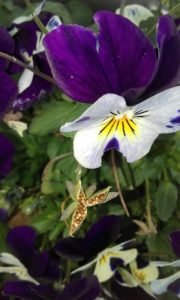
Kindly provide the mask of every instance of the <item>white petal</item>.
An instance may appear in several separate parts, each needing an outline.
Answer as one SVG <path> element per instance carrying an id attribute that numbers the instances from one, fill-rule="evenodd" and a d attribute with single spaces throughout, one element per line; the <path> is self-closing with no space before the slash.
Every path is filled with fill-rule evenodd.
<path id="1" fill-rule="evenodd" d="M 123 12 L 123 16 L 127 18 L 132 21 L 132 22 L 138 26 L 139 25 L 141 21 L 146 20 L 150 17 L 154 16 L 153 15 L 152 12 L 145 7 L 138 4 L 134 4 L 130 5 L 126 5 L 124 8 Z M 120 9 L 117 9 L 116 12 L 118 14 L 120 14 Z"/>
<path id="2" fill-rule="evenodd" d="M 151 283 L 151 288 L 154 293 L 159 295 L 160 294 L 161 294 L 167 291 L 168 286 L 175 281 L 180 278 L 180 271 L 170 276 L 163 279 L 160 279 L 156 280 Z"/>
<path id="3" fill-rule="evenodd" d="M 24 267 L 0 267 L 0 273 L 4 273 L 16 275 L 19 279 L 31 282 L 38 285 L 39 283 L 33 278 L 29 275 L 26 268 Z"/>
<path id="4" fill-rule="evenodd" d="M 49 31 L 51 31 L 55 29 L 62 24 L 62 22 L 59 17 L 59 16 L 56 15 L 52 17 L 48 22 L 46 26 L 46 29 Z"/>
<path id="5" fill-rule="evenodd" d="M 135 116 L 140 124 L 145 120 L 144 126 L 148 126 L 154 130 L 158 133 L 167 133 L 174 132 L 180 130 L 180 86 L 178 86 L 173 88 L 166 90 L 142 102 L 134 107 Z"/>
<path id="6" fill-rule="evenodd" d="M 25 132 L 27 129 L 27 124 L 23 122 L 19 121 L 13 121 L 9 120 L 11 121 L 7 121 L 8 126 L 14 130 L 22 137 L 23 137 L 24 130 Z"/>
<path id="7" fill-rule="evenodd" d="M 77 160 L 83 167 L 91 169 L 97 168 L 101 166 L 102 157 L 104 153 L 106 146 L 110 140 L 109 138 L 104 140 L 105 139 L 98 139 L 98 135 L 100 131 L 100 127 L 95 127 L 93 128 L 88 128 L 77 132 L 74 138 L 73 147 L 74 145 L 74 155 Z"/>
<path id="8" fill-rule="evenodd" d="M 84 270 L 87 269 L 96 262 L 97 262 L 98 258 L 97 256 L 94 260 L 80 267 L 73 271 L 72 272 L 71 274 L 75 274 L 76 273 Z"/>
<path id="9" fill-rule="evenodd" d="M 164 267 L 168 266 L 173 267 L 180 267 L 180 260 L 177 260 L 172 262 L 160 261 L 156 261 L 152 262 L 155 266 L 160 267 Z"/>
<path id="10" fill-rule="evenodd" d="M 124 98 L 120 96 L 113 94 L 107 94 L 105 95 L 104 95 L 100 98 L 92 105 L 77 119 L 73 122 L 67 123 L 63 126 L 60 129 L 61 132 L 66 132 L 77 131 L 88 127 L 89 126 L 96 126 L 96 124 L 100 122 L 105 118 L 105 119 L 113 115 L 109 112 L 115 112 L 119 110 L 120 112 L 124 112 L 126 108 L 126 104 Z"/>
<path id="11" fill-rule="evenodd" d="M 96 275 L 99 281 L 100 282 L 104 282 L 108 280 L 113 276 L 114 272 L 115 271 L 112 271 L 110 264 L 110 257 L 108 256 L 103 256 L 105 257 L 101 257 L 101 259 L 99 259 L 97 263 L 94 271 L 94 275 Z"/>
<path id="12" fill-rule="evenodd" d="M 151 262 L 146 266 L 143 268 L 137 268 L 137 264 L 136 261 L 135 261 L 130 264 L 131 271 L 133 275 L 134 278 L 141 283 L 145 284 L 149 283 L 154 280 L 158 278 L 159 274 L 158 268 L 153 264 Z"/>
<path id="13" fill-rule="evenodd" d="M 9 253 L 3 252 L 4 253 L 0 253 L 0 262 L 1 262 L 5 264 L 16 266 L 20 267 L 24 267 L 24 265 L 22 264 L 20 260 L 13 255 Z"/>
<path id="14" fill-rule="evenodd" d="M 34 18 L 32 14 L 28 15 L 30 16 L 23 16 L 15 18 L 13 21 L 14 24 L 19 24 L 33 20 L 33 18 Z M 36 8 L 33 13 L 34 15 L 38 16 L 41 12 L 43 8 L 43 7 L 45 4 L 46 0 L 43 0 Z"/>
<path id="15" fill-rule="evenodd" d="M 25 69 L 22 74 L 18 82 L 18 90 L 19 94 L 21 93 L 28 88 L 31 84 L 33 80 L 34 74 L 33 72 L 27 69 Z M 33 66 L 33 63 L 32 62 L 28 65 Z"/>

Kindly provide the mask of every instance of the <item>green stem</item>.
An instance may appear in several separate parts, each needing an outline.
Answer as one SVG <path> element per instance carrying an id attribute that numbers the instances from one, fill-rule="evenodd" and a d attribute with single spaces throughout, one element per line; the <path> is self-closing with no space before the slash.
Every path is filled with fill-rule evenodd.
<path id="1" fill-rule="evenodd" d="M 41 21 L 39 17 L 35 14 L 30 0 L 24 0 L 27 7 L 30 10 L 35 22 L 41 31 L 45 34 L 49 33 L 48 32 L 48 31 L 44 25 Z"/>
<path id="2" fill-rule="evenodd" d="M 0 57 L 4 58 L 24 68 L 24 69 L 28 69 L 29 70 L 38 76 L 46 80 L 47 82 L 48 80 L 51 84 L 55 84 L 55 82 L 53 78 L 45 74 L 37 69 L 34 68 L 27 64 L 26 64 L 13 56 L 7 54 L 3 52 L 0 52 Z"/>
<path id="3" fill-rule="evenodd" d="M 130 216 L 129 212 L 124 199 L 123 196 L 120 184 L 119 176 L 118 173 L 115 159 L 115 155 L 114 150 L 111 150 L 111 157 L 112 167 L 112 171 L 116 185 L 117 191 L 118 191 L 120 200 L 124 210 L 127 216 Z"/>
<path id="4" fill-rule="evenodd" d="M 120 15 L 123 15 L 124 9 L 126 4 L 126 0 L 121 0 L 120 5 Z"/>

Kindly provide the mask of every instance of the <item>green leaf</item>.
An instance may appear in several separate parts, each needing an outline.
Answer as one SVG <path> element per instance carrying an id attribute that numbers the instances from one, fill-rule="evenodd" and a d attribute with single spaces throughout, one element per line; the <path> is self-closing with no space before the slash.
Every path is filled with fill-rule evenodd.
<path id="1" fill-rule="evenodd" d="M 74 105 L 73 103 L 65 102 L 52 101 L 49 103 L 44 104 L 44 105 L 40 114 L 34 118 L 30 126 L 30 133 L 37 135 L 42 135 L 40 136 L 46 135 L 54 131 L 57 131 L 60 127 L 66 121 L 64 121 L 67 115 Z"/>
<path id="2" fill-rule="evenodd" d="M 70 15 L 67 9 L 66 8 L 63 4 L 59 2 L 47 1 L 45 4 L 44 9 L 42 10 L 47 11 L 59 16 L 62 20 L 63 23 L 72 23 L 72 20 Z"/>
<path id="3" fill-rule="evenodd" d="M 162 221 L 167 221 L 172 215 L 172 214 L 176 208 L 177 204 L 177 189 L 175 185 L 170 182 L 162 182 L 159 186 L 156 195 L 156 201 L 155 206 L 156 204 L 157 213 L 159 217 Z"/>

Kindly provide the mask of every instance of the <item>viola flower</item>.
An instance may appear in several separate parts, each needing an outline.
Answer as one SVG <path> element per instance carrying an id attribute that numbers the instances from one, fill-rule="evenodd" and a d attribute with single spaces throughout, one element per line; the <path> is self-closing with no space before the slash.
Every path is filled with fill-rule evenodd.
<path id="1" fill-rule="evenodd" d="M 0 253 L 0 262 L 6 265 L 0 266 L 0 273 L 7 273 L 16 275 L 19 279 L 35 283 L 35 284 L 39 284 L 39 279 L 44 278 L 48 278 L 53 280 L 58 279 L 60 273 L 58 265 L 53 261 L 46 251 L 41 252 L 41 253 L 36 250 L 34 245 L 35 241 L 36 235 L 35 231 L 30 227 L 26 226 L 20 226 L 10 230 L 7 237 L 7 242 L 8 246 L 12 249 L 13 254 L 7 253 Z M 38 278 L 38 280 L 35 279 Z"/>
<path id="2" fill-rule="evenodd" d="M 97 35 L 90 29 L 75 25 L 64 25 L 60 26 L 52 32 L 48 33 L 44 39 L 44 44 L 47 58 L 50 65 L 53 76 L 59 87 L 69 96 L 76 101 L 88 103 L 93 103 L 106 94 L 112 93 L 117 95 L 121 95 L 125 98 L 127 105 L 133 105 L 140 102 L 148 96 L 177 85 L 180 79 L 180 37 L 172 17 L 167 15 L 160 17 L 157 29 L 157 42 L 159 53 L 157 58 L 156 50 L 145 35 L 139 28 L 126 18 L 110 12 L 100 11 L 95 14 L 94 19 L 99 27 L 99 32 Z"/>
<path id="3" fill-rule="evenodd" d="M 12 144 L 8 138 L 1 134 L 0 135 L 0 142 L 1 146 L 0 153 L 0 179 L 4 178 L 11 169 L 12 165 L 12 162 L 14 154 L 14 148 Z"/>
<path id="4" fill-rule="evenodd" d="M 96 300 L 100 292 L 100 287 L 97 279 L 95 276 L 84 278 L 72 281 L 61 291 L 56 290 L 51 287 L 47 285 L 37 285 L 27 282 L 9 282 L 5 283 L 3 290 L 3 295 L 6 295 L 14 297 L 18 297 L 18 299 L 27 300 L 41 300 L 45 299 L 50 300 L 72 300 L 76 299 L 83 300 L 85 299 L 90 300 Z"/>
<path id="5" fill-rule="evenodd" d="M 117 193 L 109 193 L 110 187 L 108 187 L 98 192 L 94 193 L 96 189 L 95 185 L 90 186 L 85 192 L 82 187 L 81 183 L 80 179 L 76 186 L 71 182 L 67 181 L 66 184 L 69 193 L 74 202 L 71 203 L 64 211 L 62 215 L 61 220 L 65 220 L 69 218 L 69 217 L 73 212 L 73 214 L 70 227 L 69 234 L 72 235 L 79 229 L 85 219 L 87 215 L 87 208 L 90 207 L 104 203 L 114 198 L 119 194 Z"/>
<path id="6" fill-rule="evenodd" d="M 15 43 L 15 50 L 14 54 L 18 59 L 22 60 L 30 66 L 38 68 L 39 70 L 48 75 L 51 75 L 51 72 L 45 56 L 44 49 L 42 42 L 45 35 L 41 33 L 34 20 L 30 20 L 29 16 L 27 17 L 20 17 L 15 19 L 10 29 L 10 32 L 14 39 Z M 33 103 L 42 97 L 45 93 L 50 91 L 52 87 L 52 84 L 41 78 L 26 68 L 22 73 L 18 82 L 18 95 L 16 99 L 13 103 L 13 108 L 16 110 L 23 110 L 29 107 Z M 49 13 L 44 12 L 40 14 L 40 18 L 43 23 L 49 32 L 61 24 L 60 20 L 57 16 L 53 16 Z M 12 64 L 10 68 L 10 72 L 14 73 L 22 71 L 22 68 L 14 64 Z"/>
<path id="7" fill-rule="evenodd" d="M 17 94 L 17 87 L 15 82 L 6 72 L 7 69 L 9 65 L 9 62 L 5 59 L 0 57 L 0 118 L 2 118 L 6 112 L 11 106 L 13 101 L 15 98 Z M 14 42 L 13 40 L 6 29 L 1 26 L 0 27 L 0 51 L 8 54 L 12 54 L 14 50 Z"/>
<path id="8" fill-rule="evenodd" d="M 99 99 L 78 118 L 73 122 L 66 124 L 59 129 L 63 132 L 77 131 L 77 132 L 74 138 L 74 155 L 77 160 L 83 167 L 91 169 L 97 168 L 101 166 L 101 160 L 104 153 L 110 149 L 114 148 L 125 156 L 127 161 L 131 163 L 141 158 L 147 154 L 156 138 L 161 134 L 175 132 L 180 130 L 180 101 L 179 99 L 180 87 L 174 87 L 152 97 L 134 106 L 127 106 L 125 99 L 123 97 L 113 94 L 106 94 Z"/>
<path id="9" fill-rule="evenodd" d="M 127 265 L 130 261 L 134 260 L 137 255 L 137 249 L 132 249 L 126 250 L 127 245 L 129 242 L 118 243 L 118 245 L 110 247 L 111 244 L 115 242 L 124 229 L 125 225 L 127 226 L 127 219 L 123 219 L 120 217 L 115 216 L 107 216 L 101 219 L 95 224 L 94 224 L 86 234 L 84 238 L 69 238 L 63 239 L 57 244 L 56 248 L 56 252 L 60 255 L 69 259 L 80 261 L 83 263 L 83 266 L 72 272 L 74 273 L 84 270 L 94 264 L 96 264 L 94 272 L 100 282 L 103 282 L 109 279 L 114 275 L 116 268 L 117 264 L 123 265 Z"/>

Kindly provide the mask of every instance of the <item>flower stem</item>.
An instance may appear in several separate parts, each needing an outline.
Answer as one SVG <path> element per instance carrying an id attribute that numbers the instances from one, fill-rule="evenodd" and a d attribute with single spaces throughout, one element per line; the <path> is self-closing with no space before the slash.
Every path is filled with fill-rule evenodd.
<path id="1" fill-rule="evenodd" d="M 121 188 L 118 174 L 117 169 L 115 158 L 115 155 L 114 150 L 111 150 L 111 158 L 112 166 L 112 170 L 116 185 L 117 191 L 118 191 L 120 200 L 125 212 L 127 216 L 130 216 L 129 212 L 124 199 L 123 196 Z"/>
<path id="2" fill-rule="evenodd" d="M 37 69 L 36 69 L 25 63 L 21 61 L 13 56 L 7 54 L 3 52 L 0 52 L 0 57 L 4 58 L 24 68 L 24 69 L 28 69 L 29 70 L 38 76 L 55 85 L 55 82 L 53 78 L 45 74 Z"/>
<path id="3" fill-rule="evenodd" d="M 39 17 L 35 14 L 30 0 L 24 0 L 24 1 L 26 5 L 28 9 L 29 7 L 29 11 L 30 10 L 35 22 L 39 28 L 42 32 L 42 33 L 47 34 L 48 32 L 48 31 L 41 21 Z"/>

